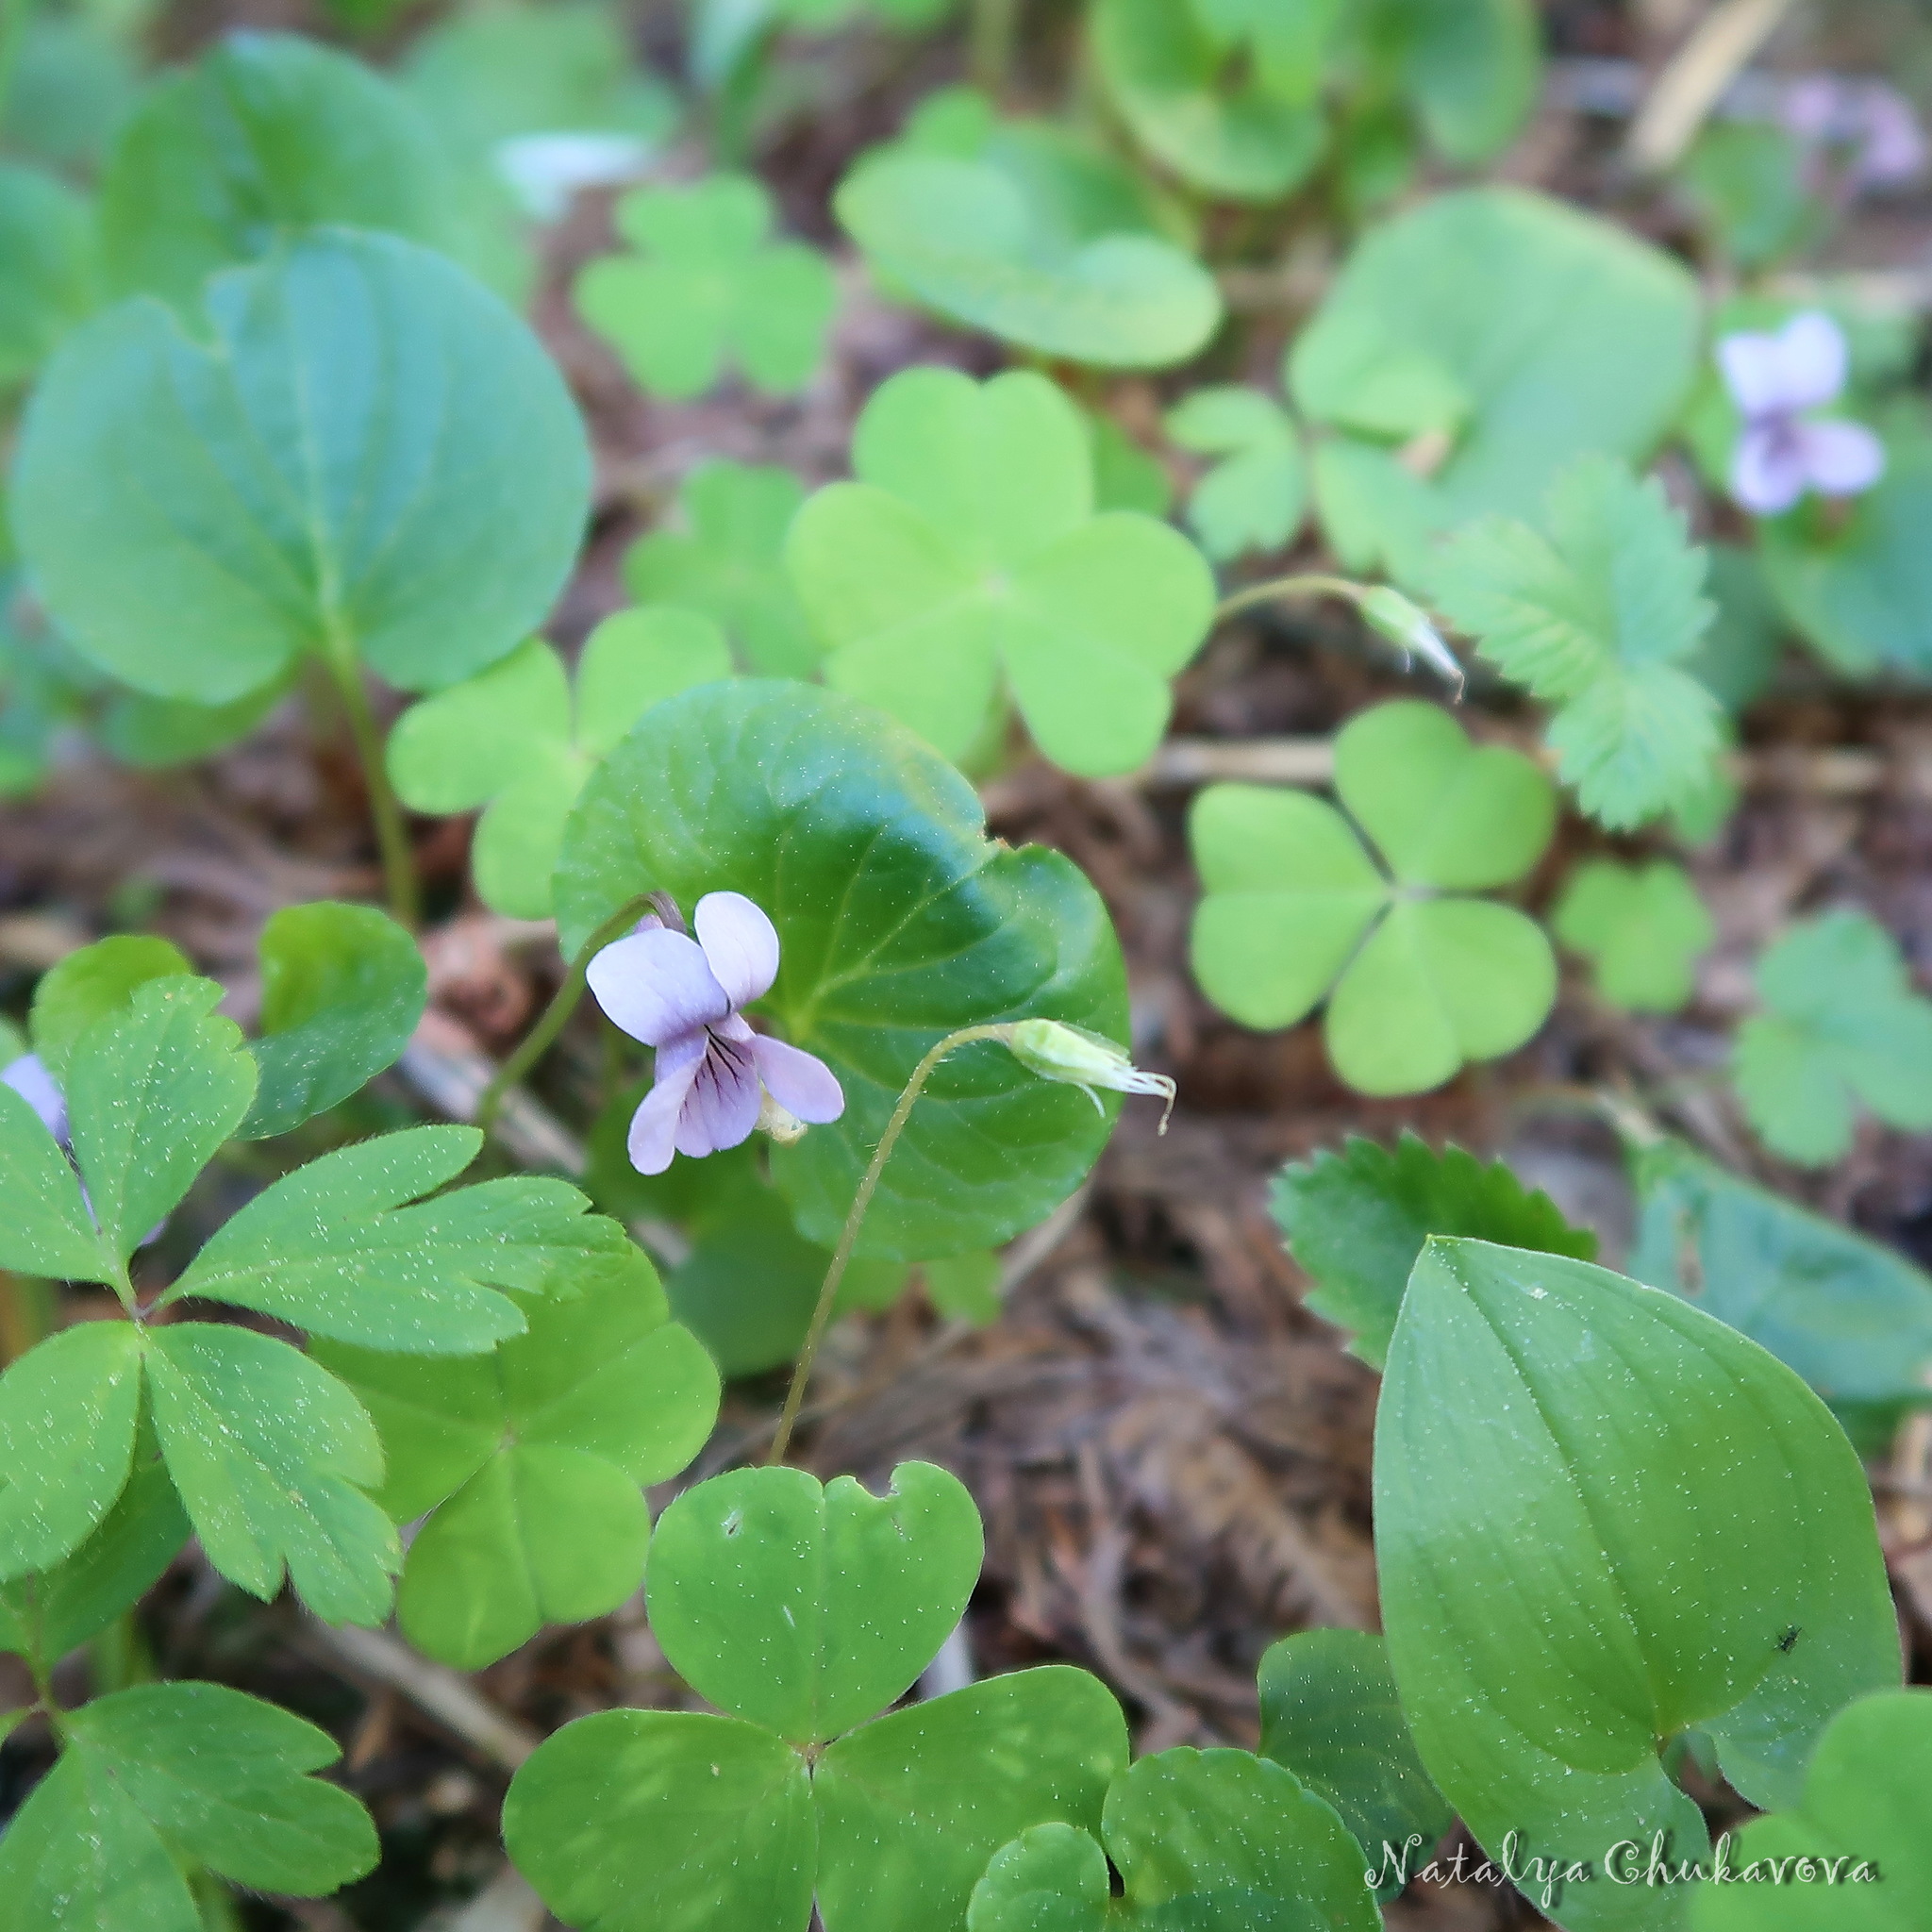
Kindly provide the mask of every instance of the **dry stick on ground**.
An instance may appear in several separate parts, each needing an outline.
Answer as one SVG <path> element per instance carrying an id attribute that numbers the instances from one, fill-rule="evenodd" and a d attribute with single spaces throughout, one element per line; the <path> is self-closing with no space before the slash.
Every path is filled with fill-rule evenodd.
<path id="1" fill-rule="evenodd" d="M 1632 164 L 1650 173 L 1667 170 L 1678 160 L 1727 87 L 1769 38 L 1790 8 L 1790 0 L 1721 0 L 1666 65 L 1630 128 L 1625 152 Z"/>

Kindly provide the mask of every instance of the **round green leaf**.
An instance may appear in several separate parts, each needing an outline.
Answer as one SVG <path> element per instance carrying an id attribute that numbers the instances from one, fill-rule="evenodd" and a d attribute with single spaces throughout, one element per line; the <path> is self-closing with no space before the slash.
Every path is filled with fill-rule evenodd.
<path id="1" fill-rule="evenodd" d="M 927 1463 L 906 1463 L 895 1469 L 891 1491 L 876 1499 L 851 1476 L 824 1487 L 801 1470 L 768 1468 L 730 1472 L 683 1493 L 664 1513 L 652 1542 L 646 1586 L 652 1624 L 668 1658 L 694 1689 L 722 1709 L 761 1724 L 801 1745 L 839 1736 L 893 1701 L 911 1684 L 956 1625 L 979 1573 L 983 1545 L 977 1510 L 959 1481 Z"/>
<path id="2" fill-rule="evenodd" d="M 255 1099 L 237 1134 L 242 1139 L 261 1139 L 287 1132 L 348 1098 L 400 1057 L 423 1014 L 427 993 L 426 967 L 412 937 L 385 914 L 372 908 L 323 902 L 280 909 L 266 923 L 260 940 L 262 984 L 261 1036 L 253 1045 L 260 1074 Z"/>
<path id="3" fill-rule="evenodd" d="M 804 1932 L 810 1918 L 817 1832 L 807 1766 L 791 1747 L 757 1725 L 705 1714 L 622 1709 L 580 1719 L 548 1739 L 519 1771 L 505 1800 L 502 1831 L 511 1857 L 554 1912 L 566 1924 L 615 1932 L 715 1932 L 725 1926 Z"/>
<path id="4" fill-rule="evenodd" d="M 967 1919 L 968 1932 L 1103 1932 L 1110 1914 L 1110 1873 L 1105 1853 L 1091 1833 L 1066 1824 L 1051 1823 L 1030 1828 L 996 1853 L 974 1890 Z"/>
<path id="5" fill-rule="evenodd" d="M 28 409 L 16 468 L 13 510 L 21 548 L 53 613 L 84 654 L 140 690 L 217 705 L 262 686 L 304 652 L 354 653 L 403 690 L 449 684 L 505 656 L 544 614 L 574 561 L 584 521 L 590 467 L 582 429 L 558 374 L 527 328 L 457 267 L 394 237 L 328 231 L 208 285 L 209 346 L 193 340 L 160 304 L 137 297 L 91 322 L 56 356 Z"/>
<path id="6" fill-rule="evenodd" d="M 1355 251 L 1287 359 L 1291 394 L 1308 417 L 1347 437 L 1393 445 L 1428 433 L 1447 439 L 1450 452 L 1416 493 L 1431 527 L 1447 528 L 1486 511 L 1533 515 L 1559 467 L 1590 450 L 1637 458 L 1647 454 L 1672 426 L 1695 374 L 1702 318 L 1694 282 L 1679 264 L 1607 224 L 1519 189 L 1487 188 L 1442 195 L 1371 231 Z M 1382 517 L 1377 500 L 1357 493 L 1360 511 L 1376 518 L 1384 550 L 1398 547 L 1399 521 Z"/>
<path id="7" fill-rule="evenodd" d="M 1117 945 L 1091 885 L 1062 857 L 1035 848 L 1006 852 L 984 839 L 981 804 L 964 779 L 898 725 L 841 695 L 782 683 L 747 681 L 701 687 L 656 707 L 590 781 L 569 831 L 558 878 L 559 930 L 568 955 L 637 893 L 666 890 L 688 912 L 707 891 L 735 889 L 768 909 L 782 940 L 779 977 L 764 1007 L 791 1042 L 821 1056 L 842 1082 L 843 1118 L 774 1152 L 773 1172 L 808 1240 L 832 1243 L 885 1122 L 915 1063 L 942 1035 L 963 1025 L 1039 1015 L 1124 1037 L 1124 981 Z M 1043 1219 L 1092 1165 L 1109 1128 L 1080 1092 L 1032 1077 L 997 1045 L 964 1048 L 933 1074 L 885 1172 L 866 1226 L 863 1252 L 908 1260 L 991 1245 Z"/>
<path id="8" fill-rule="evenodd" d="M 878 273 L 944 316 L 1040 353 L 1103 367 L 1157 368 L 1185 360 L 1204 346 L 1223 318 L 1221 297 L 1210 275 L 1173 244 L 1143 232 L 1112 232 L 1072 242 L 997 163 L 913 153 L 867 158 L 841 185 L 833 203 L 839 219 Z"/>
<path id="9" fill-rule="evenodd" d="M 1155 157 L 1195 188 L 1239 200 L 1268 202 L 1282 198 L 1307 176 L 1321 157 L 1326 131 L 1319 109 L 1271 86 L 1264 72 L 1231 89 L 1224 85 L 1229 49 L 1203 25 L 1201 8 L 1178 0 L 1102 0 L 1093 14 L 1094 50 L 1102 78 L 1136 138 Z"/>
<path id="10" fill-rule="evenodd" d="M 733 674 L 729 650 L 717 621 L 700 610 L 661 607 L 623 609 L 601 621 L 586 641 L 578 661 L 575 709 L 577 748 L 588 759 L 606 757 L 651 707 L 695 686 L 726 678 Z"/>
<path id="11" fill-rule="evenodd" d="M 101 181 L 101 232 L 108 276 L 115 294 L 152 292 L 192 313 L 207 277 L 220 268 L 259 258 L 288 234 L 327 223 L 389 232 L 432 246 L 448 246 L 456 236 L 455 182 L 435 134 L 408 98 L 364 62 L 292 35 L 241 32 L 221 41 L 193 65 L 160 79 L 122 130 Z"/>
<path id="12" fill-rule="evenodd" d="M 94 227 L 87 203 L 54 176 L 27 167 L 0 162 L 0 259 L 8 264 L 0 287 L 0 391 L 30 376 L 66 334 L 90 312 L 96 299 L 97 264 Z"/>

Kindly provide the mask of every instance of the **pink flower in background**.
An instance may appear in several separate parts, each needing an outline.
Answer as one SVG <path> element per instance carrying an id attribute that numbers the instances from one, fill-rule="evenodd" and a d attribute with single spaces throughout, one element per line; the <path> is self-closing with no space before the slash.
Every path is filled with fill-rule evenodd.
<path id="1" fill-rule="evenodd" d="M 1793 316 L 1774 333 L 1739 332 L 1721 338 L 1716 354 L 1725 384 L 1744 421 L 1731 466 L 1730 491 L 1740 507 L 1757 516 L 1775 516 L 1791 508 L 1810 490 L 1828 496 L 1850 496 L 1871 488 L 1885 472 L 1885 448 L 1871 430 L 1854 422 L 1807 414 L 1838 400 L 1847 379 L 1848 353 L 1843 332 L 1829 316 L 1814 310 Z"/>
<path id="2" fill-rule="evenodd" d="M 742 1143 L 758 1124 L 766 1095 L 797 1123 L 824 1124 L 841 1117 L 843 1092 L 828 1067 L 809 1053 L 754 1032 L 739 1011 L 771 989 L 779 964 L 779 939 L 768 916 L 748 897 L 724 891 L 699 899 L 693 917 L 696 941 L 647 918 L 637 931 L 601 950 L 588 966 L 587 982 L 604 1012 L 625 1033 L 657 1050 L 654 1085 L 632 1119 L 627 1150 L 638 1172 L 664 1173 L 676 1151 L 696 1158 Z"/>

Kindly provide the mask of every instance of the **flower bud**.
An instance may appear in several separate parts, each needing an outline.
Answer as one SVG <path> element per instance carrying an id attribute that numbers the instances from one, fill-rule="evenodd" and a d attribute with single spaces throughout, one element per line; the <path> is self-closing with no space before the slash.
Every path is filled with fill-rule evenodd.
<path id="1" fill-rule="evenodd" d="M 807 1124 L 776 1102 L 768 1091 L 760 1091 L 760 1109 L 754 1130 L 766 1133 L 777 1145 L 791 1145 L 802 1139 L 807 1130 Z"/>
<path id="2" fill-rule="evenodd" d="M 1158 1094 L 1167 1102 L 1158 1131 L 1165 1133 L 1175 1097 L 1175 1082 L 1170 1077 L 1136 1069 L 1124 1050 L 1102 1036 L 1067 1024 L 1038 1018 L 1015 1023 L 1004 1033 L 1004 1042 L 1020 1062 L 1041 1077 L 1082 1088 L 1099 1109 L 1101 1104 L 1095 1088 L 1128 1093 Z"/>
<path id="3" fill-rule="evenodd" d="M 1416 604 L 1391 586 L 1370 587 L 1360 597 L 1357 608 L 1370 626 L 1407 652 L 1422 658 L 1443 676 L 1455 682 L 1459 696 L 1466 679 L 1463 669 L 1425 613 Z"/>

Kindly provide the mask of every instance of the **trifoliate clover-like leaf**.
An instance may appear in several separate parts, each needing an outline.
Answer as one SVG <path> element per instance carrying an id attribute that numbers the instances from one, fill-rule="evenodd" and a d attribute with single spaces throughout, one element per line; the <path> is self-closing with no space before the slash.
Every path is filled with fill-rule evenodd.
<path id="1" fill-rule="evenodd" d="M 1392 702 L 1361 714 L 1336 739 L 1336 791 L 1356 824 L 1308 793 L 1242 785 L 1211 786 L 1196 799 L 1189 829 L 1206 894 L 1194 916 L 1191 952 L 1195 975 L 1212 1002 L 1243 1024 L 1269 1030 L 1293 1024 L 1327 1000 L 1324 1032 L 1334 1068 L 1352 1087 L 1374 1095 L 1420 1091 L 1447 1080 L 1465 1061 L 1496 1058 L 1524 1043 L 1542 1023 L 1556 995 L 1556 964 L 1541 927 L 1516 908 L 1466 895 L 1522 879 L 1541 858 L 1555 824 L 1555 796 L 1532 761 L 1501 746 L 1474 747 L 1448 713 L 1420 702 Z"/>
<path id="2" fill-rule="evenodd" d="M 379 1849 L 374 1824 L 358 1800 L 312 1774 L 336 1761 L 341 1750 L 325 1732 L 271 1705 L 220 1685 L 176 1682 L 141 1685 L 102 1697 L 62 1717 L 62 1756 L 16 1814 L 0 1844 L 0 1885 L 15 1932 L 60 1932 L 83 1924 L 92 1932 L 199 1932 L 205 1922 L 189 1887 L 188 1873 L 206 1869 L 242 1887 L 307 1898 L 324 1895 L 374 1868 Z"/>
<path id="3" fill-rule="evenodd" d="M 728 366 L 738 368 L 758 389 L 785 394 L 805 387 L 820 364 L 838 299 L 837 284 L 826 258 L 802 242 L 771 241 L 774 211 L 769 192 L 750 175 L 719 175 L 688 186 L 637 189 L 618 203 L 616 227 L 636 252 L 597 258 L 578 275 L 575 299 L 585 321 L 616 348 L 638 383 L 653 394 L 677 399 L 698 396 L 712 388 Z"/>
<path id="4" fill-rule="evenodd" d="M 687 688 L 731 675 L 730 652 L 714 620 L 695 610 L 662 607 L 621 611 L 603 621 L 585 641 L 574 689 L 558 651 L 541 639 L 531 640 L 497 666 L 413 706 L 397 723 L 386 748 L 390 775 L 402 801 L 419 811 L 447 813 L 483 809 L 471 853 L 477 894 L 493 909 L 513 917 L 543 918 L 551 912 L 553 877 L 567 821 L 591 770 L 652 705 Z"/>
<path id="5" fill-rule="evenodd" d="M 1597 858 L 1578 867 L 1568 881 L 1551 918 L 1552 928 L 1560 943 L 1592 960 L 1596 989 L 1609 1004 L 1635 1012 L 1668 1013 L 1678 1011 L 1692 996 L 1696 960 L 1716 940 L 1715 923 L 1682 866 L 1658 858 L 1639 867 Z"/>
<path id="6" fill-rule="evenodd" d="M 1739 1029 L 1732 1068 L 1738 1092 L 1754 1128 L 1773 1150 L 1805 1165 L 1825 1165 L 1850 1150 L 1856 1113 L 1861 1105 L 1888 1124 L 1913 1132 L 1932 1127 L 1932 1003 L 1914 991 L 1908 969 L 1890 933 L 1863 912 L 1840 910 L 1797 924 L 1764 953 L 1755 969 L 1757 991 L 1766 1010 L 1746 1020 Z"/>
<path id="7" fill-rule="evenodd" d="M 784 565 L 784 539 L 807 493 L 795 475 L 785 468 L 722 461 L 703 462 L 684 479 L 676 500 L 683 528 L 659 528 L 641 538 L 625 557 L 624 576 L 631 594 L 642 605 L 670 604 L 703 612 L 715 620 L 756 669 L 769 675 L 808 676 L 817 665 L 819 650 Z"/>
<path id="8" fill-rule="evenodd" d="M 567 1300 L 524 1301 L 529 1328 L 485 1358 L 431 1362 L 323 1344 L 316 1352 L 363 1399 L 382 1434 L 389 1462 L 381 1500 L 400 1523 L 432 1512 L 411 1541 L 397 1598 L 402 1629 L 420 1649 L 460 1669 L 481 1669 L 528 1640 L 543 1624 L 579 1622 L 616 1608 L 641 1582 L 651 1524 L 641 1490 L 677 1474 L 702 1447 L 717 1416 L 718 1370 L 688 1329 L 668 1320 L 663 1293 L 647 1260 L 634 1249 L 630 1265 Z"/>
<path id="9" fill-rule="evenodd" d="M 1612 828 L 1626 828 L 1675 807 L 1705 784 L 1720 746 L 1717 701 L 1679 665 L 1692 653 L 1715 612 L 1702 595 L 1706 553 L 1688 544 L 1684 522 L 1656 481 L 1642 481 L 1609 457 L 1588 457 L 1566 469 L 1550 491 L 1543 531 L 1501 517 L 1480 520 L 1448 539 L 1434 574 L 1435 601 L 1457 626 L 1477 639 L 1482 656 L 1535 696 L 1558 708 L 1547 732 L 1564 779 L 1575 787 L 1583 808 Z"/>
<path id="10" fill-rule="evenodd" d="M 94 308 L 98 291 L 97 242 L 88 205 L 76 192 L 52 175 L 34 168 L 0 162 L 0 258 L 8 262 L 7 279 L 0 289 L 0 393 L 29 378 L 59 342 Z"/>
<path id="11" fill-rule="evenodd" d="M 1250 550 L 1272 554 L 1291 543 L 1303 521 L 1307 490 L 1299 437 L 1289 415 L 1260 391 L 1236 386 L 1196 390 L 1166 415 L 1168 438 L 1186 450 L 1224 458 L 1199 479 L 1188 502 L 1188 520 L 1209 556 L 1224 562 Z"/>
<path id="12" fill-rule="evenodd" d="M 827 651 L 826 680 L 898 716 L 955 759 L 979 740 L 1008 691 L 1042 752 L 1067 769 L 1089 776 L 1129 770 L 1152 753 L 1172 710 L 1168 681 L 1196 652 L 1213 618 L 1213 578 L 1198 551 L 1166 525 L 1131 512 L 1094 513 L 1092 459 L 1079 412 L 1051 383 L 1031 373 L 1009 373 L 981 386 L 950 370 L 904 371 L 874 393 L 854 432 L 855 482 L 822 489 L 797 516 L 787 545 L 788 567 Z"/>
<path id="13" fill-rule="evenodd" d="M 1323 1151 L 1307 1162 L 1287 1165 L 1273 1181 L 1268 1206 L 1291 1255 L 1316 1284 L 1306 1299 L 1309 1309 L 1351 1332 L 1348 1351 L 1376 1369 L 1383 1363 L 1409 1275 L 1425 1241 L 1432 1236 L 1469 1237 L 1518 1248 L 1595 1259 L 1596 1235 L 1570 1224 L 1544 1192 L 1526 1189 L 1504 1161 L 1484 1162 L 1455 1145 L 1437 1153 L 1407 1131 L 1392 1149 L 1353 1135 L 1340 1152 Z"/>

